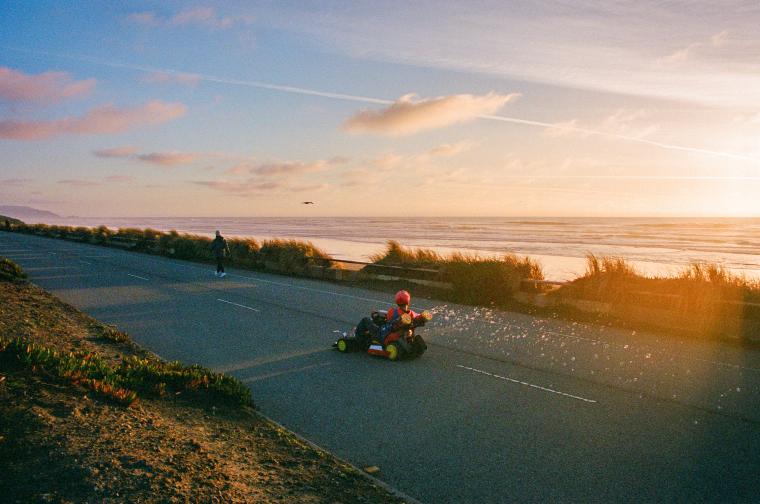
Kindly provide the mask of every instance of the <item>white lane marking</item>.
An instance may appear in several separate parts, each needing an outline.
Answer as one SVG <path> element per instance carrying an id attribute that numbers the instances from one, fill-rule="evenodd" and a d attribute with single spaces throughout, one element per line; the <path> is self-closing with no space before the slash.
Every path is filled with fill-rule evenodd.
<path id="1" fill-rule="evenodd" d="M 221 299 L 218 298 L 217 301 L 232 305 L 250 310 L 252 311 L 259 312 L 260 310 L 250 307 L 240 304 Z"/>
<path id="2" fill-rule="evenodd" d="M 548 392 L 590 403 L 597 403 L 597 401 L 551 389 L 526 382 L 502 376 L 485 371 L 461 365 L 457 365 L 457 367 L 495 378 L 526 386 Z"/>
<path id="3" fill-rule="evenodd" d="M 0 249 L 3 253 L 10 253 L 29 252 L 33 252 L 33 250 L 31 249 Z"/>
<path id="4" fill-rule="evenodd" d="M 87 261 L 79 260 L 80 263 L 88 265 L 91 265 L 92 263 Z"/>
<path id="5" fill-rule="evenodd" d="M 150 279 L 139 276 L 127 273 L 128 276 L 140 279 L 146 281 L 150 281 L 148 280 Z"/>
<path id="6" fill-rule="evenodd" d="M 317 368 L 331 365 L 332 363 L 326 362 L 328 363 L 323 363 L 317 364 L 296 368 L 256 376 L 241 380 L 244 383 L 249 383 L 265 379 L 292 373 L 305 371 Z"/>

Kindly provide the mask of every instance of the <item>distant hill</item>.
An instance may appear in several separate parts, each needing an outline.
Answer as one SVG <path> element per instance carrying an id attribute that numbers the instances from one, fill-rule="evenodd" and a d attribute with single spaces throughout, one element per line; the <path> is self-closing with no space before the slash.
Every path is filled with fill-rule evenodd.
<path id="1" fill-rule="evenodd" d="M 10 224 L 19 225 L 24 224 L 24 222 L 18 219 L 0 214 L 0 226 L 4 226 L 6 219 Z"/>
<path id="2" fill-rule="evenodd" d="M 52 212 L 33 208 L 25 206 L 7 205 L 0 205 L 0 215 L 3 215 L 23 220 L 40 220 L 48 218 L 60 218 L 60 216 Z"/>

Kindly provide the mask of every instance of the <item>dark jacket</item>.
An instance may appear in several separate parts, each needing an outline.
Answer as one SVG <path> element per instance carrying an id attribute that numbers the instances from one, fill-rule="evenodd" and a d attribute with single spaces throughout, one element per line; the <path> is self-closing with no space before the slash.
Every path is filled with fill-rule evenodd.
<path id="1" fill-rule="evenodd" d="M 224 258 L 225 254 L 229 255 L 230 251 L 226 241 L 222 236 L 218 236 L 211 242 L 211 250 L 216 258 Z"/>

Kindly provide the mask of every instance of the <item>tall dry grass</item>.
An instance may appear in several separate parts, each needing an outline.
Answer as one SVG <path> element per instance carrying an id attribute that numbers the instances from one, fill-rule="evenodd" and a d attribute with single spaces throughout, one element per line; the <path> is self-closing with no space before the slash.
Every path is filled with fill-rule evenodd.
<path id="1" fill-rule="evenodd" d="M 522 258 L 512 254 L 507 254 L 499 258 L 485 258 L 472 254 L 454 253 L 446 256 L 428 249 L 402 247 L 397 241 L 389 241 L 385 251 L 372 257 L 372 262 L 378 265 L 428 269 L 437 272 L 429 278 L 442 282 L 452 283 L 453 289 L 449 292 L 440 293 L 454 301 L 471 304 L 505 304 L 510 301 L 524 279 L 540 280 L 544 278 L 540 265 L 528 257 Z M 381 268 L 368 266 L 368 270 L 375 273 L 390 273 Z M 403 276 L 403 272 L 391 271 L 392 275 Z M 412 272 L 417 279 L 425 272 Z"/>
<path id="2" fill-rule="evenodd" d="M 272 263 L 278 271 L 293 274 L 305 274 L 308 265 L 329 266 L 332 259 L 327 253 L 315 246 L 310 242 L 306 242 L 294 240 L 273 239 L 275 240 L 265 240 L 258 251 L 259 261 L 263 263 Z"/>
<path id="3" fill-rule="evenodd" d="M 598 301 L 610 304 L 615 313 L 623 317 L 651 318 L 654 324 L 660 323 L 706 334 L 721 333 L 743 333 L 750 329 L 745 321 L 760 319 L 760 309 L 753 304 L 760 303 L 760 283 L 731 273 L 719 265 L 706 263 L 694 263 L 678 272 L 675 276 L 663 276 L 649 277 L 641 274 L 624 259 L 612 257 L 598 257 L 590 253 L 587 257 L 587 269 L 585 275 L 570 282 L 557 291 L 556 295 L 567 298 Z"/>
<path id="4" fill-rule="evenodd" d="M 12 226 L 13 231 L 65 239 L 106 246 L 127 246 L 132 250 L 201 262 L 213 262 L 214 258 L 211 249 L 211 239 L 207 237 L 180 233 L 176 231 L 162 232 L 153 229 L 121 228 L 115 231 L 104 226 L 95 228 L 62 226 L 53 226 L 42 224 L 29 225 L 21 223 Z M 275 263 L 279 271 L 294 274 L 303 274 L 307 266 L 313 264 L 329 266 L 332 259 L 328 254 L 311 243 L 294 240 L 269 240 L 261 244 L 253 239 L 227 239 L 230 252 L 229 260 L 236 266 L 255 269 L 264 267 L 265 262 Z"/>

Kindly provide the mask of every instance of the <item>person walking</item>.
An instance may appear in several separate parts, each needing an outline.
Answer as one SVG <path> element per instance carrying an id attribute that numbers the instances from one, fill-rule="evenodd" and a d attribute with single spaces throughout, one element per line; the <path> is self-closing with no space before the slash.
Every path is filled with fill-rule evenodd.
<path id="1" fill-rule="evenodd" d="M 211 244 L 211 250 L 215 257 L 217 262 L 216 277 L 222 277 L 226 276 L 223 263 L 225 255 L 229 255 L 230 251 L 227 243 L 225 239 L 221 234 L 219 230 L 216 230 L 216 235 Z"/>

